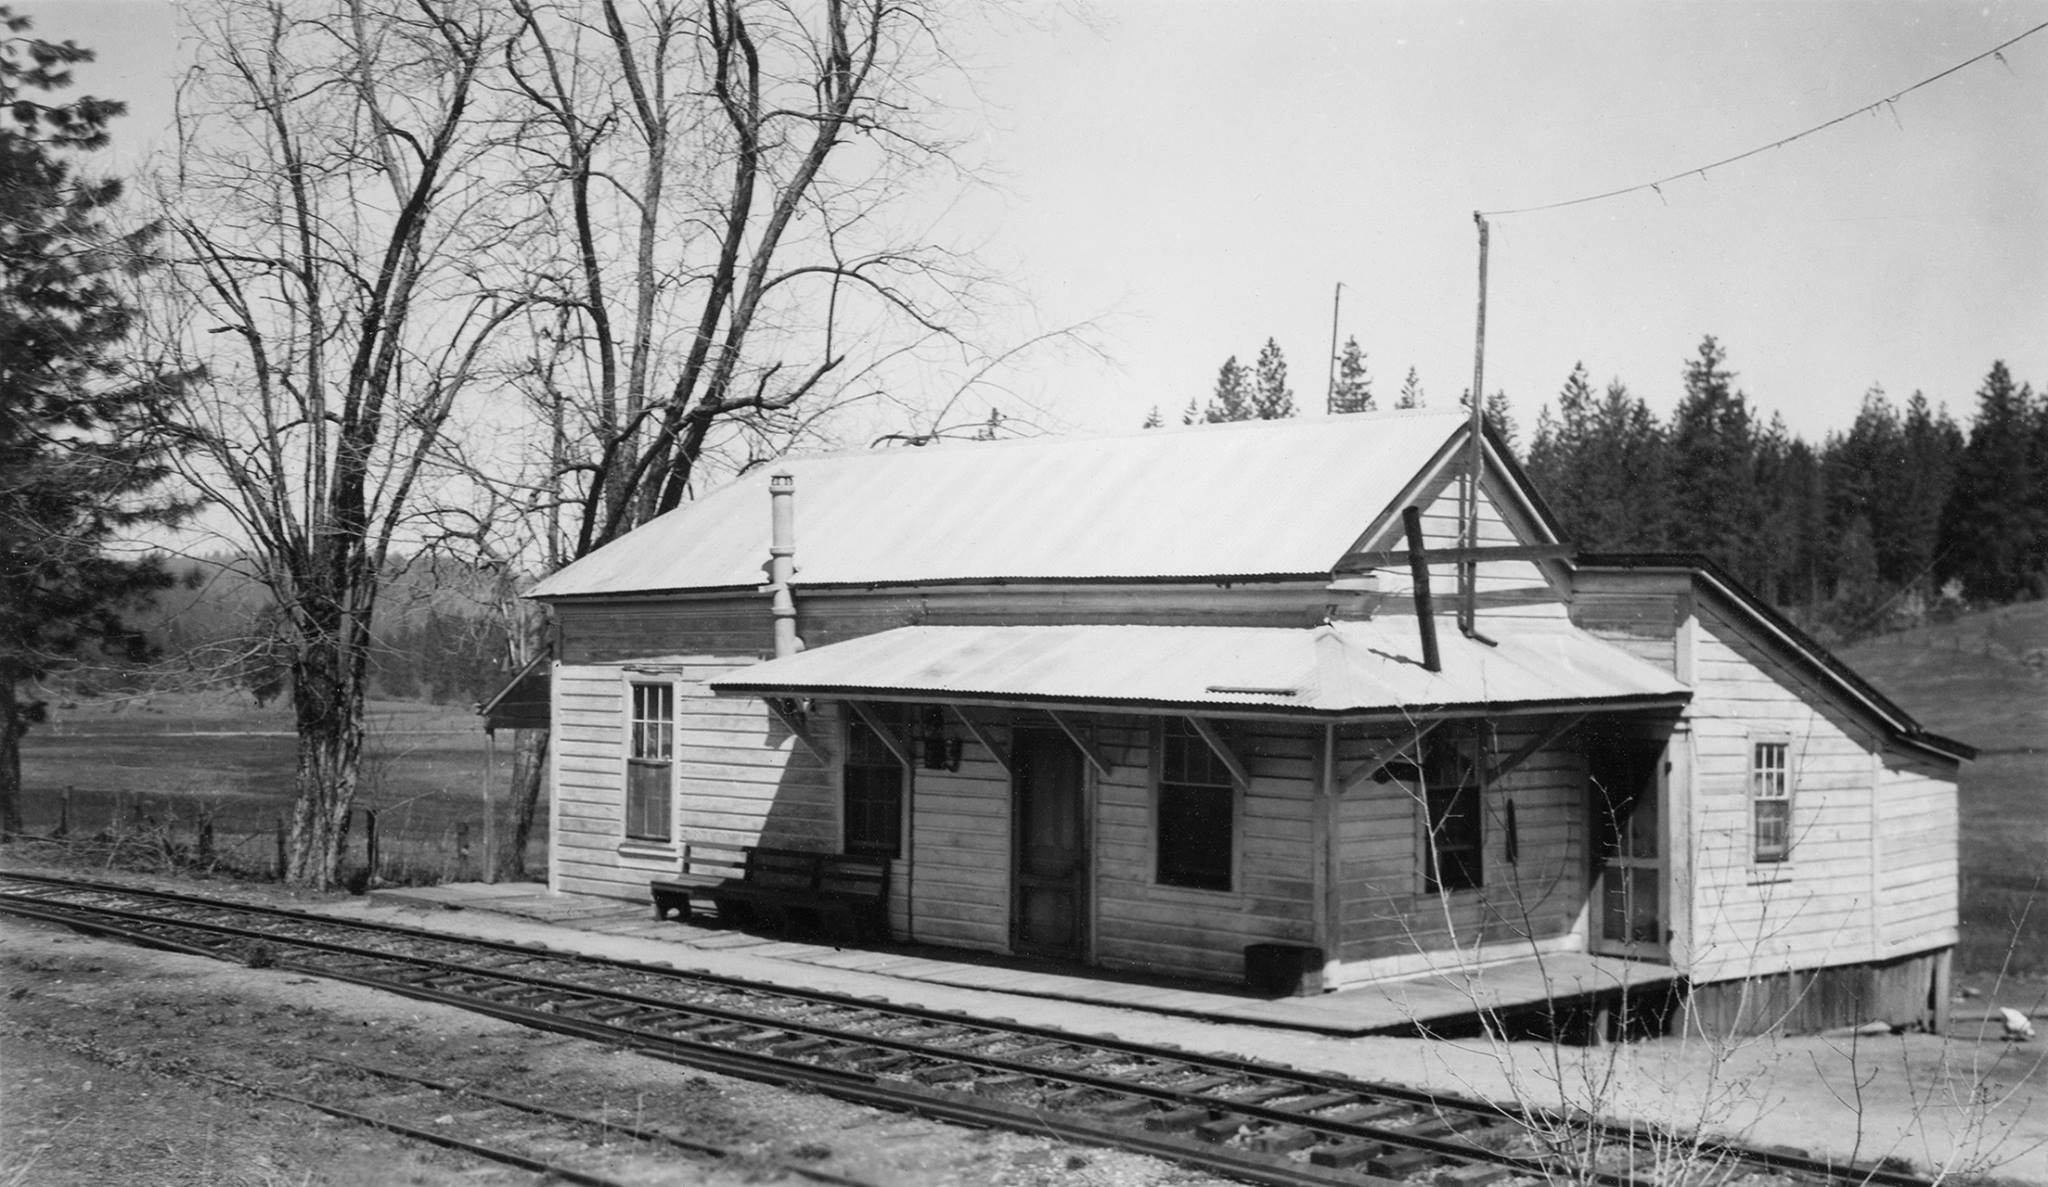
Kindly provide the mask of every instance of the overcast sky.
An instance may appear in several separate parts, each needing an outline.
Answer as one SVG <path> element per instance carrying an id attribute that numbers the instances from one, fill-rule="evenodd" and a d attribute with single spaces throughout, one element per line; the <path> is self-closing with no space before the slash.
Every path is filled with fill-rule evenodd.
<path id="1" fill-rule="evenodd" d="M 1336 3 L 1104 3 L 1072 14 L 961 24 L 960 50 L 977 84 L 957 115 L 1001 187 L 959 203 L 953 227 L 1034 295 L 1044 325 L 1100 317 L 1112 362 L 1041 359 L 1014 378 L 1073 428 L 1133 428 L 1155 403 L 1170 417 L 1207 390 L 1226 355 L 1249 363 L 1269 335 L 1287 351 L 1299 402 L 1320 408 L 1335 284 L 1344 282 L 1340 333 L 1360 339 L 1384 406 L 1413 365 L 1433 406 L 1450 406 L 1472 379 L 1476 246 L 1472 212 L 1545 204 L 1662 178 L 1759 146 L 1878 100 L 2047 21 L 2048 1 L 1971 3 Z M 1680 368 L 1705 332 L 1720 336 L 1751 398 L 1811 440 L 1846 424 L 1873 383 L 1901 400 L 1918 388 L 1965 419 L 1990 362 L 2004 357 L 2020 379 L 2048 384 L 2048 30 L 1880 110 L 1729 167 L 1600 203 L 1494 218 L 1486 387 L 1506 389 L 1525 433 L 1577 359 L 1602 383 L 1617 375 L 1662 412 L 1677 398 Z M 72 37 L 101 52 L 80 88 L 132 103 L 117 136 L 124 159 L 157 135 L 167 112 L 175 26 L 170 6 L 143 0 L 16 0 L 43 36 Z"/>

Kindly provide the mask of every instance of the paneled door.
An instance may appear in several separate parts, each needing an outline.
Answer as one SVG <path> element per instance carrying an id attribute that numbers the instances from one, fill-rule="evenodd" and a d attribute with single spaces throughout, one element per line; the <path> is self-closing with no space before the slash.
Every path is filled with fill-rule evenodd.
<path id="1" fill-rule="evenodd" d="M 1086 959 L 1086 940 L 1088 859 L 1084 805 L 1084 775 L 1081 755 L 1066 736 L 1051 732 L 1019 730 L 1014 733 L 1012 751 L 1013 815 L 1012 948 L 1019 953 L 1066 960 Z"/>
<path id="2" fill-rule="evenodd" d="M 1607 739 L 1593 743 L 1589 757 L 1589 799 L 1594 842 L 1593 900 L 1596 951 L 1662 961 L 1668 958 L 1666 867 L 1662 804 L 1664 744 L 1637 739 Z"/>

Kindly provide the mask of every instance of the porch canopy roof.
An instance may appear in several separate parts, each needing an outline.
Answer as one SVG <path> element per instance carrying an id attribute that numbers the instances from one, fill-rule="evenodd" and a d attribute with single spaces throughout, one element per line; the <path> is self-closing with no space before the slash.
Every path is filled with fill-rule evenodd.
<path id="1" fill-rule="evenodd" d="M 1308 716 L 1334 718 L 1523 712 L 1577 708 L 1643 708 L 1682 705 L 1691 693 L 1669 674 L 1562 621 L 1487 622 L 1497 646 L 1465 638 L 1448 618 L 1440 621 L 1441 672 L 1424 669 L 1413 617 L 1294 628 L 1132 625 L 909 626 L 848 640 L 734 671 L 708 683 L 720 695 L 904 700 L 1178 711 L 1218 716 Z"/>

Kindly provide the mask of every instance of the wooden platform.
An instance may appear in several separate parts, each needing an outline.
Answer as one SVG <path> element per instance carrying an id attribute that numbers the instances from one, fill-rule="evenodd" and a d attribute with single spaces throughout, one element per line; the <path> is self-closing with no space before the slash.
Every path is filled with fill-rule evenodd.
<path id="1" fill-rule="evenodd" d="M 372 892 L 372 901 L 395 906 L 484 910 L 544 921 L 567 927 L 703 950 L 738 952 L 812 966 L 962 988 L 1128 1008 L 1186 1017 L 1287 1028 L 1339 1036 L 1414 1032 L 1417 1028 L 1458 1029 L 1483 1012 L 1511 1013 L 1546 1002 L 1602 993 L 1655 991 L 1673 978 L 1670 967 L 1605 956 L 1567 952 L 1383 981 L 1310 997 L 1265 998 L 1224 988 L 921 946 L 836 947 L 674 921 L 655 922 L 642 905 L 592 896 L 550 893 L 536 885 L 451 884 L 436 887 Z"/>

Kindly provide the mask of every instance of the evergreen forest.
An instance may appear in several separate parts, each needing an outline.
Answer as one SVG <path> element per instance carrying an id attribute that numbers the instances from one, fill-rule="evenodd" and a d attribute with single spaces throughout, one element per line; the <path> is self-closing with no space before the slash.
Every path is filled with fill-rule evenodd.
<path id="1" fill-rule="evenodd" d="M 1738 387 L 1726 347 L 1709 334 L 1682 367 L 1682 393 L 1668 418 L 1662 418 L 1618 377 L 1598 387 L 1583 362 L 1575 366 L 1522 443 L 1504 391 L 1486 397 L 1488 425 L 1516 456 L 1574 544 L 1585 553 L 1686 554 L 1704 556 L 1827 642 L 1840 644 L 1977 607 L 2048 597 L 2048 397 L 1994 361 L 1974 395 L 1967 426 L 1920 391 L 1897 403 L 1880 386 L 1868 390 L 1852 423 L 1814 445 L 1793 434 Z M 1268 338 L 1254 369 L 1226 360 L 1207 399 L 1191 398 L 1180 418 L 1186 425 L 1295 415 L 1281 348 Z M 1335 413 L 1378 409 L 1365 355 L 1353 337 L 1333 362 L 1329 408 Z M 1411 367 L 1391 407 L 1425 407 L 1428 395 Z M 1163 423 L 1155 409 L 1145 426 Z"/>

